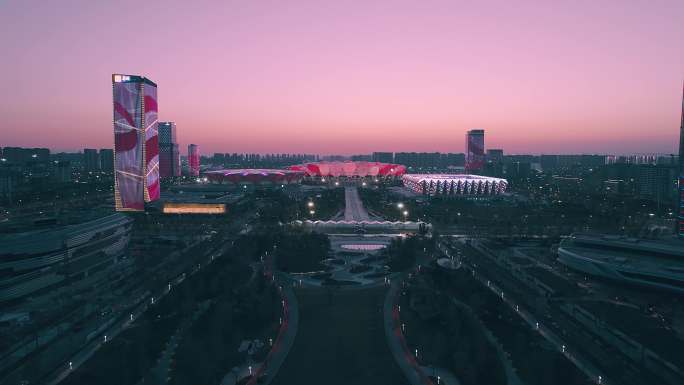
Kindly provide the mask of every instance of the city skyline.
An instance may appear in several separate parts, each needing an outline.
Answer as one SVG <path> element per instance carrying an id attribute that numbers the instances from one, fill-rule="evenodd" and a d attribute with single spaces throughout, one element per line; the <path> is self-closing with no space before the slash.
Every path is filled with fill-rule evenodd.
<path id="1" fill-rule="evenodd" d="M 514 8 L 509 4 L 462 5 L 436 2 L 429 7 L 394 2 L 392 7 L 376 3 L 359 6 L 305 2 L 294 4 L 231 4 L 211 11 L 174 3 L 135 5 L 136 9 L 182 27 L 158 33 L 155 23 L 139 24 L 134 13 L 116 11 L 127 6 L 73 2 L 35 8 L 19 3 L 2 4 L 0 32 L 16 37 L 3 42 L 3 51 L 12 59 L 0 65 L 4 72 L 13 74 L 4 81 L 13 92 L 0 97 L 0 110 L 4 115 L 2 146 L 41 146 L 60 151 L 111 147 L 108 76 L 112 73 L 134 73 L 153 78 L 160 84 L 160 119 L 178 123 L 180 148 L 196 142 L 206 154 L 225 152 L 353 154 L 380 151 L 464 152 L 462 137 L 467 130 L 480 126 L 488 132 L 488 148 L 503 148 L 508 153 L 677 153 L 684 55 L 679 38 L 684 35 L 684 26 L 669 15 L 684 12 L 684 3 L 668 0 L 655 5 L 642 2 L 553 6 L 531 0 Z M 148 54 L 145 45 L 129 46 L 112 56 L 112 44 L 141 36 L 154 36 L 156 56 Z M 74 82 L 73 73 L 78 73 L 79 93 L 71 92 Z M 107 19 L 117 15 L 116 29 Z M 80 55 L 61 54 L 75 48 Z M 43 58 L 53 58 L 46 68 Z M 28 105 L 39 107 L 29 114 Z"/>

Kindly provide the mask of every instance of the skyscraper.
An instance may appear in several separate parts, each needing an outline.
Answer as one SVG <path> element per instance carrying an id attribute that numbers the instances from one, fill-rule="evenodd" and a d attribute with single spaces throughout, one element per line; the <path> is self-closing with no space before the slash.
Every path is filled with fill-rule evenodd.
<path id="1" fill-rule="evenodd" d="M 87 172 L 94 172 L 100 170 L 100 162 L 98 153 L 96 149 L 90 149 L 86 148 L 83 153 L 84 157 L 84 170 Z"/>
<path id="2" fill-rule="evenodd" d="M 484 166 L 485 158 L 484 129 L 473 129 L 466 132 L 466 159 L 465 168 L 467 172 L 477 172 L 482 170 Z"/>
<path id="3" fill-rule="evenodd" d="M 678 193 L 679 195 L 679 206 L 677 210 L 679 214 L 678 227 L 678 233 L 680 237 L 684 238 L 684 87 L 683 85 L 682 96 L 682 112 L 680 126 L 680 133 L 679 156 L 679 181 L 678 185 L 679 189 Z"/>
<path id="4" fill-rule="evenodd" d="M 101 171 L 109 173 L 113 172 L 114 162 L 113 149 L 100 149 L 99 152 L 100 163 L 100 167 Z"/>
<path id="5" fill-rule="evenodd" d="M 190 144 L 188 147 L 188 156 L 189 172 L 190 176 L 199 176 L 200 157 L 198 145 L 194 144 Z"/>
<path id="6" fill-rule="evenodd" d="M 112 74 L 113 96 L 114 159 L 115 181 L 115 203 L 117 211 L 139 211 L 144 210 L 144 204 L 158 199 L 160 191 L 158 161 L 157 108 L 157 85 L 147 78 L 135 75 Z"/>
<path id="7" fill-rule="evenodd" d="M 180 176 L 180 155 L 177 142 L 176 129 L 176 124 L 173 122 L 159 122 L 158 126 L 159 144 L 159 169 L 160 177 L 173 177 Z"/>

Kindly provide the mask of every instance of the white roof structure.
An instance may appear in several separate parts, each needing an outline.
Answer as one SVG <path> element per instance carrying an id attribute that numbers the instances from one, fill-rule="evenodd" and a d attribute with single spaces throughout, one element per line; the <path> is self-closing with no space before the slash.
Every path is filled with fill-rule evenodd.
<path id="1" fill-rule="evenodd" d="M 401 178 L 404 186 L 418 193 L 428 195 L 497 195 L 502 193 L 506 190 L 508 183 L 506 179 L 467 174 L 406 174 Z"/>

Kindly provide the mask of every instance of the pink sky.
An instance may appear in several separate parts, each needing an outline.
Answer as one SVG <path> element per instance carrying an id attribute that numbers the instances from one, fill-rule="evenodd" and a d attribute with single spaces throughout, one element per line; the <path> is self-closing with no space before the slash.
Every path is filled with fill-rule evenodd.
<path id="1" fill-rule="evenodd" d="M 465 130 L 484 127 L 487 148 L 503 148 L 508 153 L 587 153 L 676 152 L 684 75 L 684 0 L 467 1 L 245 1 L 129 1 L 125 2 L 71 1 L 32 2 L 0 1 L 0 65 L 4 92 L 0 92 L 0 146 L 43 146 L 62 151 L 112 146 L 111 73 L 143 74 L 159 84 L 159 119 L 176 121 L 183 154 L 189 142 L 199 144 L 201 152 L 294 152 L 350 154 L 377 151 L 422 151 L 463 152 Z"/>

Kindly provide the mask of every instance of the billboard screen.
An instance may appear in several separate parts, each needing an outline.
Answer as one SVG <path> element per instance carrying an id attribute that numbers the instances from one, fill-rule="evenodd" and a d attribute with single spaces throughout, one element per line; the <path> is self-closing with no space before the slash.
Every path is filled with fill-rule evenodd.
<path id="1" fill-rule="evenodd" d="M 146 172 L 145 187 L 146 188 L 145 199 L 148 202 L 158 200 L 160 195 L 159 174 L 159 157 L 158 134 L 157 122 L 158 118 L 157 97 L 157 87 L 143 82 L 142 87 L 144 91 L 144 114 L 145 136 L 145 168 Z"/>
<path id="2" fill-rule="evenodd" d="M 144 210 L 143 164 L 142 160 L 143 152 L 142 134 L 140 136 L 140 126 L 142 119 L 142 106 L 141 89 L 139 83 L 131 82 L 115 82 L 113 84 L 113 108 L 115 167 L 115 197 L 117 210 Z"/>

